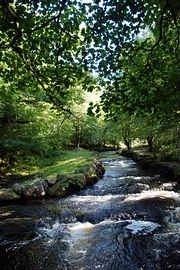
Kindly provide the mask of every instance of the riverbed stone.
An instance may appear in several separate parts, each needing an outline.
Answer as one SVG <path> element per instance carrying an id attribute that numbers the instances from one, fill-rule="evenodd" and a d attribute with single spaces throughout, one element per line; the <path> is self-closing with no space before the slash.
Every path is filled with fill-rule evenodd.
<path id="1" fill-rule="evenodd" d="M 27 184 L 26 185 L 22 187 L 22 197 L 27 199 L 40 198 L 45 196 L 48 186 L 48 185 L 45 180 L 36 180 L 31 183 Z"/>
<path id="2" fill-rule="evenodd" d="M 1 189 L 0 190 L 0 201 L 9 201 L 16 200 L 21 198 L 21 196 L 16 193 L 10 188 L 3 188 Z"/>

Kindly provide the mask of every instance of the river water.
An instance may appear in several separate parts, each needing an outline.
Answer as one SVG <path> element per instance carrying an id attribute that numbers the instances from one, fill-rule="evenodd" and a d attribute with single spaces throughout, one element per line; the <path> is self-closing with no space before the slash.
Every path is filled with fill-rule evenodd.
<path id="1" fill-rule="evenodd" d="M 0 208 L 0 270 L 6 270 L 75 270 L 137 270 L 180 269 L 180 223 L 180 201 L 179 194 L 176 188 L 176 183 L 163 179 L 156 175 L 149 175 L 146 171 L 142 171 L 131 159 L 121 158 L 106 158 L 101 159 L 106 169 L 105 176 L 94 185 L 74 195 L 61 199 L 54 199 L 20 203 L 16 205 L 5 205 Z"/>

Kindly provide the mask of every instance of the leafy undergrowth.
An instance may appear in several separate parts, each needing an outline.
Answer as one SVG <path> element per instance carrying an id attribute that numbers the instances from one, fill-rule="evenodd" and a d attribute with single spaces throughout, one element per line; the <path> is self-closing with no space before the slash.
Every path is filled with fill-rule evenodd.
<path id="1" fill-rule="evenodd" d="M 95 157 L 95 153 L 91 151 L 78 148 L 80 149 L 68 150 L 60 152 L 57 156 L 52 156 L 46 157 L 39 159 L 35 159 L 26 164 L 22 164 L 17 168 L 16 169 L 15 174 L 26 175 L 35 174 L 40 176 L 44 178 L 52 178 L 56 176 L 57 174 L 61 173 L 65 174 L 69 174 L 77 172 L 84 172 L 93 161 Z"/>

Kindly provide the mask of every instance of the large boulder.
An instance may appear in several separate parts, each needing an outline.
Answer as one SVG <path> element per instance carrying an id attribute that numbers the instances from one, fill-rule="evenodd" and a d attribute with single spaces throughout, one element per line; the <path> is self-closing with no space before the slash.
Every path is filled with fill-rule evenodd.
<path id="1" fill-rule="evenodd" d="M 104 175 L 105 170 L 103 166 L 101 161 L 96 161 L 90 166 L 89 170 L 83 173 L 78 173 L 67 175 L 69 174 L 58 174 L 57 177 L 57 182 L 51 186 L 48 182 L 49 188 L 48 186 L 47 194 L 54 197 L 63 197 L 67 195 L 78 191 L 94 183 Z"/>
<path id="2" fill-rule="evenodd" d="M 85 187 L 86 186 L 86 182 L 85 175 L 81 173 L 77 173 L 75 174 L 69 175 L 67 180 L 69 183 L 69 187 L 72 192 L 78 191 L 79 190 Z"/>
<path id="3" fill-rule="evenodd" d="M 10 188 L 3 188 L 1 189 L 0 190 L 0 201 L 9 201 L 16 200 L 21 198 L 21 196 L 16 193 Z"/>
<path id="4" fill-rule="evenodd" d="M 48 189 L 48 185 L 45 180 L 41 180 L 37 179 L 39 180 L 35 180 L 32 182 L 23 186 L 22 189 L 22 197 L 26 199 L 42 198 L 43 197 L 46 195 L 47 187 Z"/>

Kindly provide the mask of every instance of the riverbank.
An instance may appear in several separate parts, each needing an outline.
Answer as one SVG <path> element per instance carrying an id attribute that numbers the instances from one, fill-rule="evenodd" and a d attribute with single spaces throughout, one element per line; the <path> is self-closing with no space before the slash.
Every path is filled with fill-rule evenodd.
<path id="1" fill-rule="evenodd" d="M 132 159 L 140 165 L 142 169 L 148 170 L 162 177 L 170 179 L 177 182 L 178 188 L 180 187 L 180 163 L 178 162 L 164 161 L 159 161 L 157 157 L 156 159 L 153 154 L 146 149 L 148 148 L 139 148 L 132 151 L 130 151 L 122 150 L 121 155 L 125 156 Z"/>
<path id="2" fill-rule="evenodd" d="M 15 174 L 13 180 L 13 174 L 10 179 L 0 190 L 0 201 L 2 202 L 6 201 L 21 200 L 29 200 L 47 197 L 63 197 L 70 194 L 80 190 L 94 183 L 101 178 L 105 171 L 103 166 L 101 162 L 95 160 L 95 152 L 85 150 L 81 149 L 77 149 L 66 152 L 63 158 L 50 166 L 45 167 L 38 170 L 36 174 L 31 176 L 30 175 L 24 178 L 22 177 L 16 178 Z"/>

